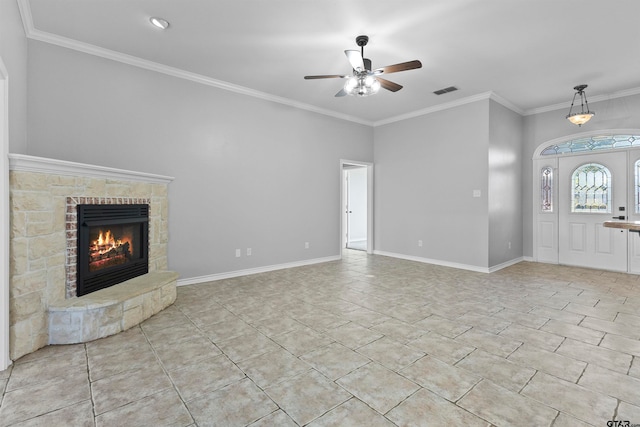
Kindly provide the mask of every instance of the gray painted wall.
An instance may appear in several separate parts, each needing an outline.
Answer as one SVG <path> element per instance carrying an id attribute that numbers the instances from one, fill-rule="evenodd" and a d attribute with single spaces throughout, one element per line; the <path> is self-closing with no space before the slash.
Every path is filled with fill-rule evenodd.
<path id="1" fill-rule="evenodd" d="M 35 41 L 29 41 L 28 154 L 45 157 L 174 176 L 175 180 L 170 186 L 170 223 L 169 267 L 187 278 L 339 255 L 340 158 L 373 162 L 373 128 L 210 87 Z M 235 258 L 235 249 L 243 250 L 240 258 Z M 252 256 L 246 256 L 246 248 L 252 248 Z M 310 249 L 304 249 L 304 242 L 310 242 Z"/>
<path id="2" fill-rule="evenodd" d="M 640 128 L 640 94 L 593 103 L 597 118 L 580 129 L 566 122 L 564 109 L 524 117 L 519 175 L 508 159 L 519 154 L 515 142 L 519 120 L 516 114 L 488 100 L 372 129 L 368 127 L 205 86 L 34 41 L 26 41 L 15 1 L 0 1 L 0 54 L 10 74 L 10 151 L 175 176 L 172 186 L 170 264 L 186 278 L 338 254 L 339 158 L 372 162 L 375 154 L 376 174 L 376 250 L 484 267 L 489 267 L 521 255 L 532 256 L 532 154 L 545 141 L 598 129 Z M 513 186 L 504 187 L 503 175 L 520 184 L 521 211 L 515 208 Z M 214 223 L 213 228 L 201 231 L 202 222 Z M 481 189 L 481 198 L 470 197 L 474 189 Z M 243 257 L 235 259 L 235 248 L 243 249 Z M 458 122 L 459 113 L 467 117 L 463 127 Z M 505 241 L 512 241 L 512 251 L 505 250 Z M 252 257 L 245 256 L 247 246 L 253 249 Z M 312 246 L 307 250 L 301 249 L 307 240 Z M 126 148 L 128 155 L 113 154 Z M 424 241 L 422 249 L 417 246 L 418 238 Z"/>
<path id="3" fill-rule="evenodd" d="M 375 234 L 375 250 L 485 268 L 488 267 L 488 197 L 489 99 L 382 126 L 376 128 L 374 138 L 375 178 Z M 473 190 L 480 190 L 482 197 L 473 198 Z M 423 240 L 423 247 L 418 247 L 418 240 Z"/>
<path id="4" fill-rule="evenodd" d="M 596 112 L 596 116 L 589 122 L 581 127 L 571 124 L 565 117 L 568 112 L 568 104 L 566 109 L 551 111 L 524 117 L 524 139 L 522 165 L 523 224 L 523 242 L 524 256 L 533 257 L 533 195 L 532 160 L 535 150 L 542 144 L 557 138 L 565 137 L 570 140 L 573 135 L 598 130 L 629 129 L 640 129 L 640 95 L 631 96 L 590 103 L 590 109 Z"/>
<path id="5" fill-rule="evenodd" d="M 0 0 L 0 56 L 7 70 L 9 78 L 9 144 L 10 152 L 22 154 L 26 153 L 27 133 L 27 43 L 17 3 L 11 0 Z"/>
<path id="6" fill-rule="evenodd" d="M 522 179 L 522 142 L 523 120 L 521 116 L 494 101 L 490 101 L 488 171 L 489 255 L 489 266 L 493 267 L 522 257 L 522 195 L 521 191 Z"/>

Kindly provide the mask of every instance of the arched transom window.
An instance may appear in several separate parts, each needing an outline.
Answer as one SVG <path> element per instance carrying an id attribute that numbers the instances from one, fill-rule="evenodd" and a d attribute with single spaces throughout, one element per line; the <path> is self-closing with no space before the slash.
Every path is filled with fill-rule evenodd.
<path id="1" fill-rule="evenodd" d="M 601 150 L 605 150 L 634 147 L 640 147 L 640 135 L 604 135 L 602 136 L 597 136 L 581 138 L 568 141 L 558 144 L 553 144 L 545 148 L 541 153 L 542 156 L 563 154 L 568 153 L 587 152 Z"/>
<path id="2" fill-rule="evenodd" d="M 611 174 L 608 168 L 603 165 L 596 163 L 588 163 L 577 168 L 572 174 L 571 189 L 571 211 L 578 213 L 611 213 Z"/>

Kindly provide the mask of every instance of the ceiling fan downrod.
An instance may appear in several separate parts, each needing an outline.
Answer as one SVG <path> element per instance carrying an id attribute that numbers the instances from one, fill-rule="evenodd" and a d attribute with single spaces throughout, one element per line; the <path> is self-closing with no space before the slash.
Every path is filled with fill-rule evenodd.
<path id="1" fill-rule="evenodd" d="M 361 46 L 361 56 L 363 60 L 365 66 L 365 70 L 367 71 L 371 71 L 372 67 L 371 66 L 371 60 L 367 58 L 364 57 L 364 46 L 366 46 L 369 40 L 369 37 L 365 35 L 361 35 L 356 37 L 356 43 L 360 48 Z"/>
<path id="2" fill-rule="evenodd" d="M 361 47 L 361 54 L 364 59 L 364 46 L 366 46 L 369 40 L 369 37 L 365 35 L 361 35 L 356 37 L 356 44 Z"/>

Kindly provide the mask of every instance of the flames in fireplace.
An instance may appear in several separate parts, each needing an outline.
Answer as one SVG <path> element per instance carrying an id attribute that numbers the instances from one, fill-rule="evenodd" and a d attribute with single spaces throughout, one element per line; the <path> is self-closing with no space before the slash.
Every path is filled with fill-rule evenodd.
<path id="1" fill-rule="evenodd" d="M 106 288 L 147 273 L 149 268 L 148 261 L 149 204 L 77 204 L 77 212 L 77 297 Z"/>
<path id="2" fill-rule="evenodd" d="M 101 269 L 126 263 L 131 260 L 133 252 L 133 239 L 130 233 L 123 233 L 118 237 L 110 230 L 101 230 L 98 231 L 98 237 L 94 240 L 90 242 L 89 249 L 89 271 L 93 272 Z"/>

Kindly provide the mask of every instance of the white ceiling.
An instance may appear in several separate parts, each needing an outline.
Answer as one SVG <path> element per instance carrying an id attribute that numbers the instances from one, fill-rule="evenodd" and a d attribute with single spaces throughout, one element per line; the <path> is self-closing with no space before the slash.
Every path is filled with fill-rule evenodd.
<path id="1" fill-rule="evenodd" d="M 575 84 L 589 84 L 586 92 L 591 102 L 613 94 L 640 92 L 640 33 L 638 23 L 640 0 L 630 0 L 246 0 L 19 0 L 28 36 L 196 80 L 269 99 L 371 124 L 493 92 L 521 114 L 569 106 Z M 358 49 L 354 38 L 362 33 L 371 37 L 364 55 L 372 59 L 374 68 L 416 59 L 421 60 L 423 68 L 384 76 L 405 87 L 395 94 L 384 90 L 371 98 L 334 97 L 344 80 L 304 80 L 302 76 L 317 74 L 347 74 L 351 71 L 343 50 Z M 164 32 L 149 25 L 149 16 L 163 17 L 172 24 Z M 460 90 L 437 97 L 432 91 L 454 85 Z"/>

